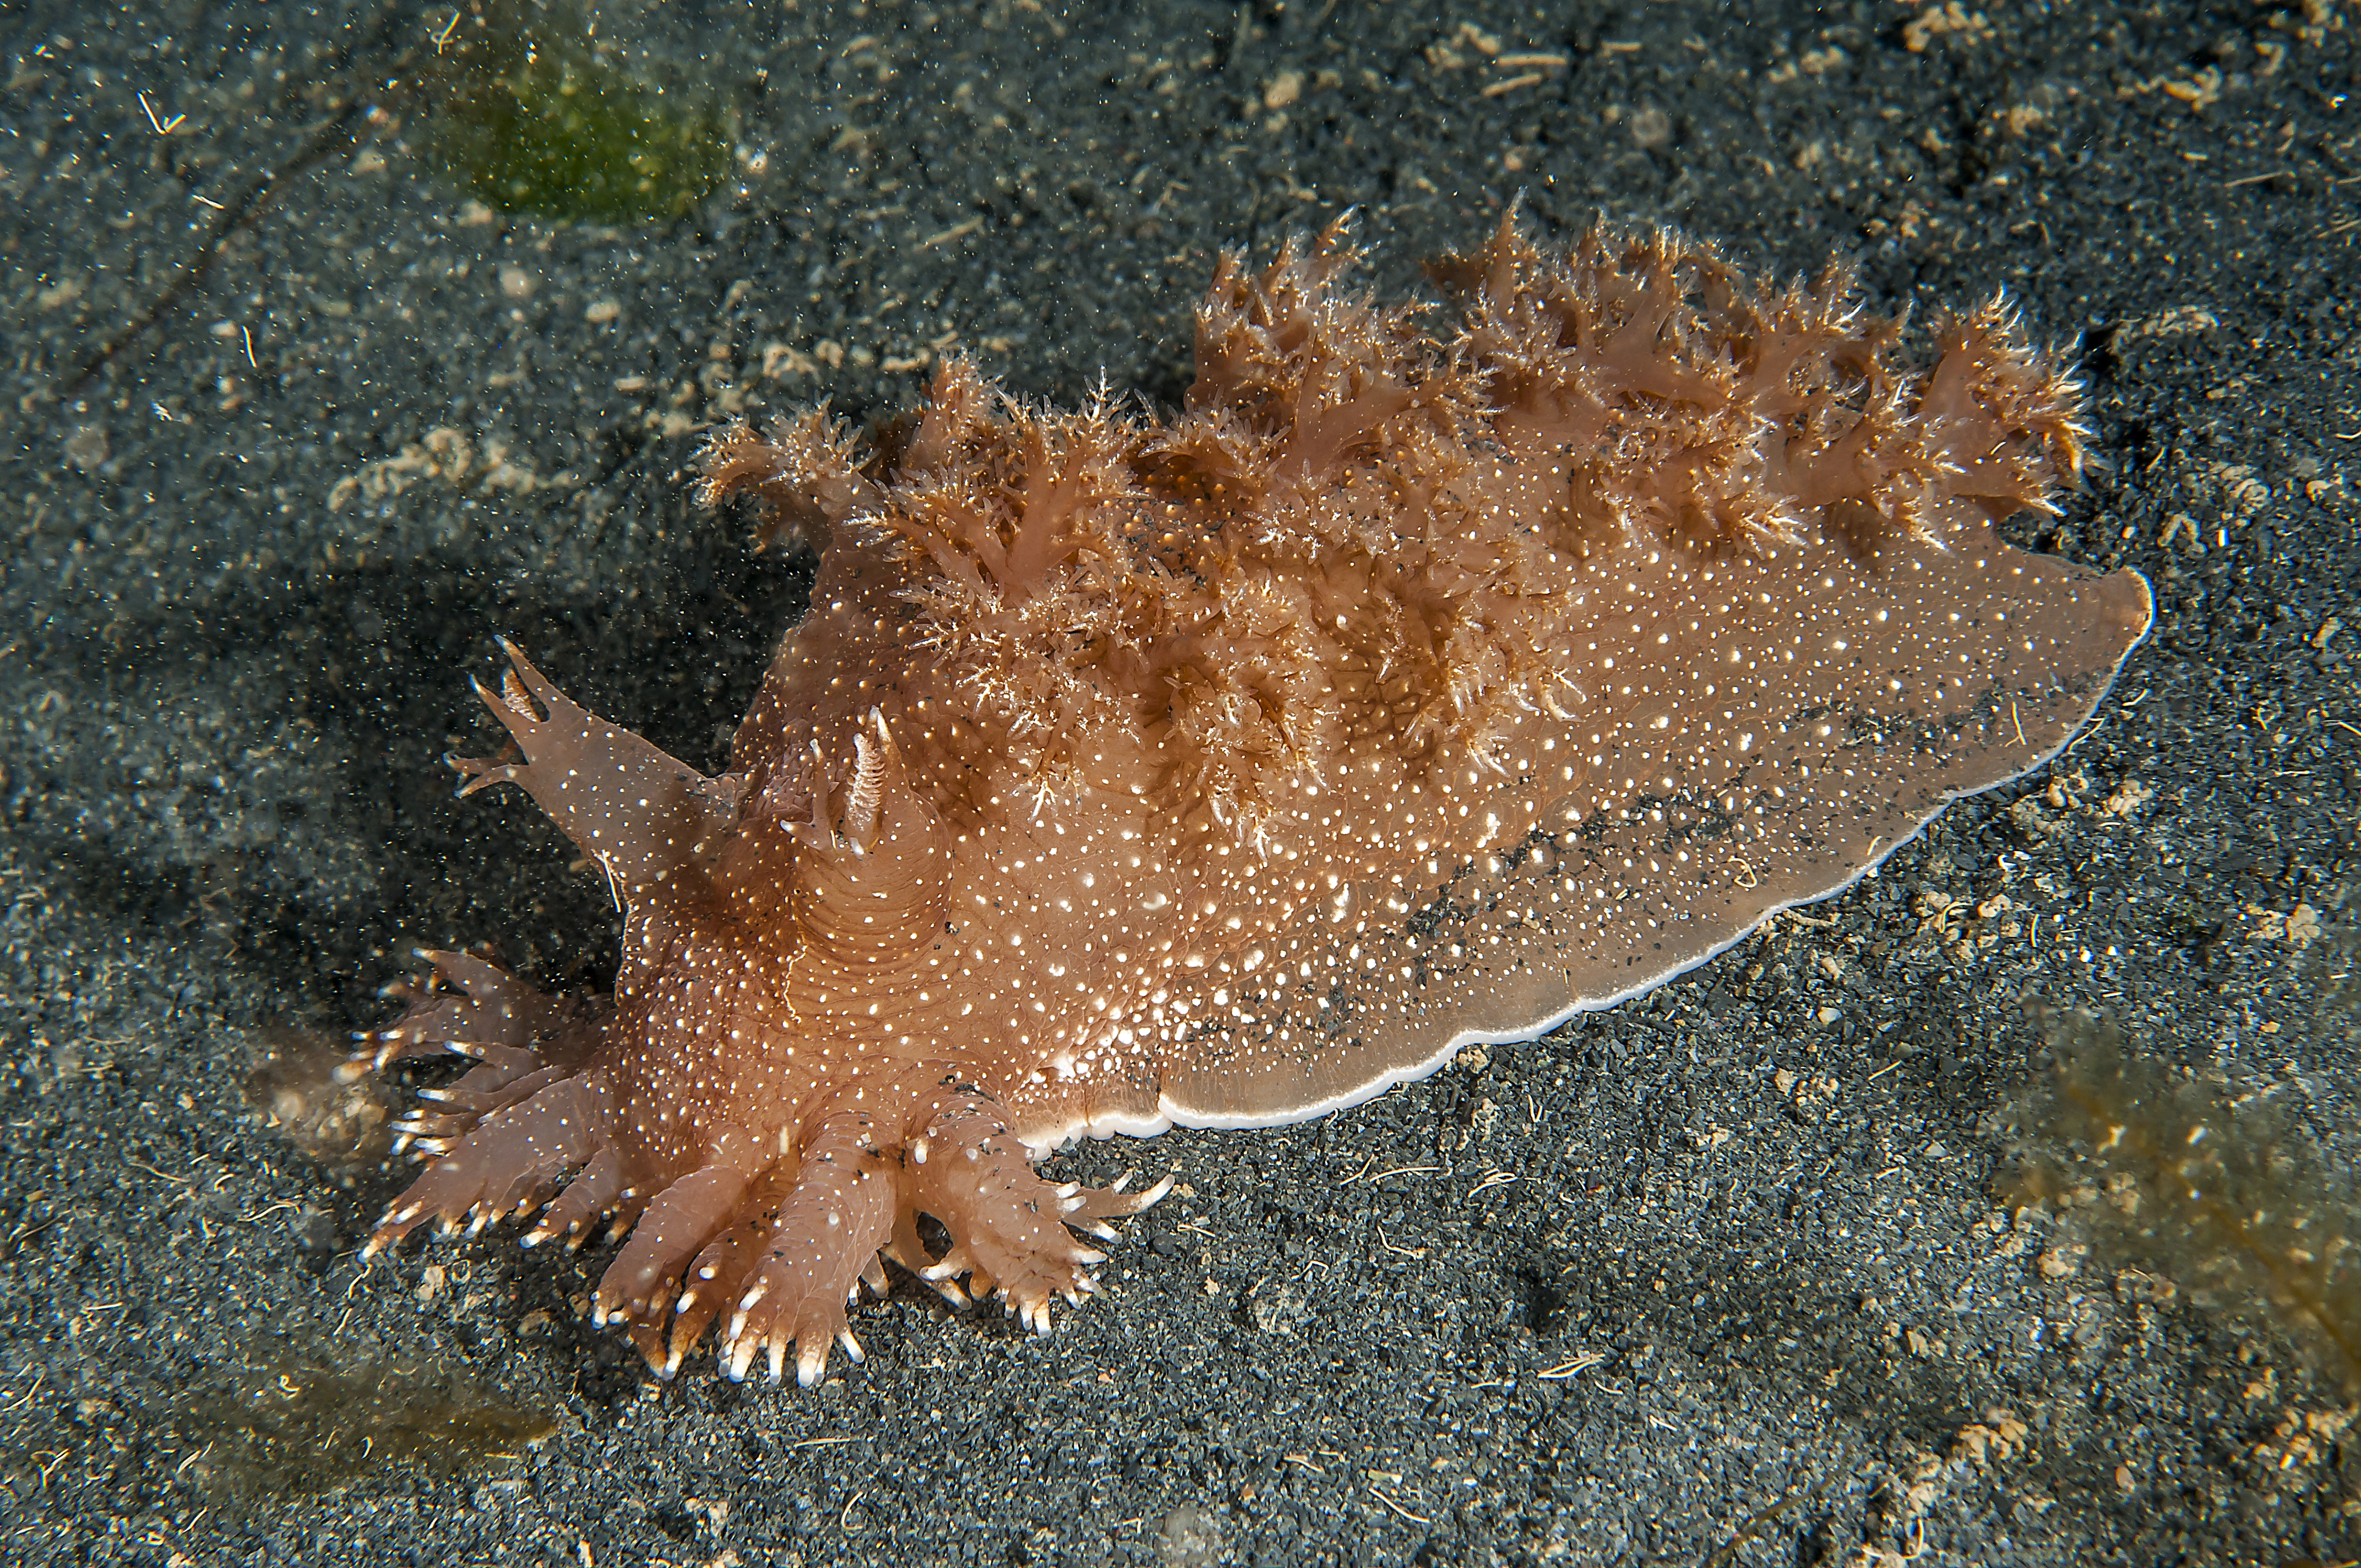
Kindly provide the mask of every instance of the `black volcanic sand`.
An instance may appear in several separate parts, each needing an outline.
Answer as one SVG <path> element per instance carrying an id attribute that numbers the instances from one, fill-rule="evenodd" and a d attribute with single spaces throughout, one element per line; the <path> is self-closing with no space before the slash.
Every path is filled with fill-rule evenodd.
<path id="1" fill-rule="evenodd" d="M 34 4 L 2 13 L 0 528 L 0 1550 L 21 1563 L 2340 1563 L 2361 1557 L 2361 1425 L 2317 1326 L 2205 1281 L 2204 1241 L 2146 1255 L 2010 1183 L 2042 1135 L 2062 1008 L 2104 1009 L 2142 1061 L 2235 1103 L 2212 1135 L 2267 1141 L 2325 1255 L 2361 1223 L 2302 1173 L 2350 1168 L 2361 1145 L 2356 1018 L 2361 572 L 2348 545 L 2361 506 L 2361 20 L 2345 5 L 1799 5 L 1512 7 L 1315 5 L 703 6 L 598 17 L 615 66 L 727 119 L 725 181 L 679 219 L 617 228 L 494 211 L 436 155 L 434 90 L 409 84 L 467 6 Z M 726 1383 L 702 1355 L 667 1387 L 581 1313 L 601 1256 L 522 1255 L 506 1233 L 357 1257 L 402 1167 L 382 1157 L 382 1104 L 323 1075 L 414 947 L 490 939 L 547 985 L 595 985 L 614 960 L 608 895 L 519 795 L 456 803 L 439 753 L 489 740 L 466 681 L 513 634 L 572 695 L 708 768 L 808 585 L 808 562 L 751 552 L 748 518 L 699 516 L 681 479 L 708 421 L 822 398 L 864 420 L 911 403 L 931 356 L 961 347 L 1022 395 L 1075 401 L 1101 379 L 1169 407 L 1186 385 L 1191 303 L 1224 246 L 1257 255 L 1352 206 L 1381 290 L 1416 290 L 1420 258 L 1479 239 L 1520 192 L 1535 228 L 1673 224 L 1781 276 L 1852 258 L 1874 309 L 1931 314 L 2004 288 L 2088 379 L 2098 471 L 2057 520 L 2017 519 L 2020 543 L 2150 576 L 2160 618 L 2092 730 L 2045 773 L 1952 809 L 1877 875 L 1653 994 L 1311 1125 L 1080 1148 L 1058 1170 L 1180 1169 L 1175 1195 L 1129 1227 L 1096 1299 L 1042 1341 L 901 1284 L 855 1316 L 870 1358 L 810 1391 Z"/>

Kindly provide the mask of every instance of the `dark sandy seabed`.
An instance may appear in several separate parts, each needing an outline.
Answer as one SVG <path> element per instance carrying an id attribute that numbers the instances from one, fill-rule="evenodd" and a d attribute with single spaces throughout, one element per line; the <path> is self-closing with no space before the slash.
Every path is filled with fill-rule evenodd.
<path id="1" fill-rule="evenodd" d="M 2349 1563 L 2361 1557 L 2361 1443 L 2349 1365 L 2318 1320 L 2262 1310 L 2250 1264 L 2135 1159 L 2026 1182 L 2073 1152 L 2045 1098 L 2080 1007 L 2107 1011 L 2144 1074 L 2211 1108 L 2208 1136 L 2258 1170 L 2270 1236 L 2301 1220 L 2321 1277 L 2352 1236 L 2357 1095 L 2361 587 L 2361 17 L 2336 5 L 806 5 L 603 14 L 615 67 L 723 125 L 719 183 L 677 218 L 617 226 L 493 211 L 440 152 L 421 63 L 466 7 L 211 4 L 0 8 L 0 1552 L 21 1563 Z M 680 479 L 708 422 L 828 396 L 862 419 L 908 405 L 932 356 L 961 347 L 1024 394 L 1073 401 L 1099 378 L 1170 406 L 1185 386 L 1191 309 L 1221 247 L 1274 247 L 1354 205 L 1380 288 L 1410 291 L 1421 257 L 1479 238 L 1520 192 L 1535 227 L 1670 223 L 1781 275 L 1853 257 L 1873 306 L 1928 313 L 2004 286 L 2087 377 L 2100 470 L 2058 520 L 2017 519 L 2020 542 L 2151 576 L 2160 617 L 2092 730 L 2050 769 L 1953 809 L 1871 879 L 1652 995 L 1309 1125 L 1082 1147 L 1061 1170 L 1180 1169 L 1176 1195 L 1129 1227 L 1096 1299 L 1043 1342 L 901 1285 L 855 1315 L 871 1358 L 810 1391 L 727 1384 L 704 1355 L 664 1387 L 580 1310 L 600 1257 L 523 1255 L 502 1234 L 357 1257 L 402 1168 L 382 1157 L 381 1104 L 324 1076 L 414 946 L 489 939 L 545 984 L 595 986 L 613 956 L 607 895 L 519 795 L 455 804 L 438 753 L 486 739 L 465 680 L 511 633 L 577 697 L 709 769 L 808 581 L 808 563 L 751 553 L 746 518 L 698 516 Z M 2145 1194 L 2168 1245 L 2091 1220 Z"/>

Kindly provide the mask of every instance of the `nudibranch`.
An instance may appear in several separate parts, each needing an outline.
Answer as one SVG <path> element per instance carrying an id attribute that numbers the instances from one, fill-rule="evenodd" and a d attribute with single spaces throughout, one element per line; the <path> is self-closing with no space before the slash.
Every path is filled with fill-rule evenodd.
<path id="1" fill-rule="evenodd" d="M 1467 1042 L 1531 1037 L 1707 960 L 1776 910 L 1844 888 L 1946 805 L 2040 765 L 2082 725 L 2152 619 L 2147 584 L 2009 547 L 1993 524 L 2051 500 L 2082 462 L 2075 383 L 2029 348 L 1999 299 L 1938 326 L 1930 369 L 1898 364 L 1899 325 L 1864 313 L 1844 269 L 1775 290 L 1674 236 L 1593 233 L 1546 255 L 1512 221 L 1431 274 L 1461 307 L 1447 335 L 1347 287 L 1355 252 L 1338 226 L 1255 272 L 1227 257 L 1196 317 L 1194 384 L 1170 418 L 1099 398 L 1077 413 L 1021 404 L 960 359 L 938 369 L 923 409 L 863 437 L 819 411 L 710 440 L 702 498 L 752 497 L 771 529 L 818 553 L 810 612 L 786 634 L 720 775 L 709 778 L 569 701 L 512 648 L 503 690 L 482 695 L 513 742 L 499 760 L 454 759 L 467 793 L 520 784 L 604 872 L 623 918 L 611 995 L 552 997 L 477 955 L 445 952 L 357 1064 L 455 1053 L 477 1064 L 402 1124 L 429 1162 L 375 1233 L 380 1249 L 419 1226 L 540 1214 L 525 1242 L 622 1237 L 594 1301 L 667 1375 L 717 1322 L 721 1366 L 818 1378 L 882 1255 L 956 1300 L 997 1292 L 1032 1329 L 1091 1288 L 1089 1236 L 1161 1194 L 1050 1184 L 1031 1162 L 1071 1137 L 1276 1124 L 1320 1115 L 1433 1070 Z"/>

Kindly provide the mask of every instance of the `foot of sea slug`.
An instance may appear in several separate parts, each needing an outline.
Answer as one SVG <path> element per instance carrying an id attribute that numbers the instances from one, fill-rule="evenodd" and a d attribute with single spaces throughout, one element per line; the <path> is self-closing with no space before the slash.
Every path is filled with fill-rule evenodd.
<path id="1" fill-rule="evenodd" d="M 591 1166 L 607 1144 L 601 1131 L 607 1120 L 603 1087 L 594 1077 L 566 1076 L 541 1086 L 530 1095 L 480 1118 L 465 1135 L 424 1140 L 440 1151 L 423 1172 L 389 1209 L 363 1252 L 369 1257 L 398 1242 L 429 1216 L 439 1217 L 448 1228 L 467 1223 L 475 1228 L 528 1212 L 546 1201 L 570 1172 Z"/>
<path id="2" fill-rule="evenodd" d="M 721 1349 L 723 1367 L 733 1380 L 743 1380 L 758 1355 L 767 1355 L 772 1381 L 780 1380 L 789 1347 L 795 1350 L 797 1381 L 807 1387 L 817 1383 L 825 1369 L 831 1343 L 841 1343 L 855 1362 L 862 1354 L 849 1328 L 845 1308 L 864 1277 L 874 1277 L 875 1257 L 893 1234 L 899 1203 L 894 1158 L 875 1146 L 872 1127 L 850 1119 L 825 1123 L 807 1144 L 795 1183 L 779 1208 L 766 1245 L 731 1315 Z"/>
<path id="3" fill-rule="evenodd" d="M 673 1321 L 664 1354 L 660 1363 L 650 1357 L 660 1376 L 670 1377 L 723 1310 L 734 1307 L 742 1296 L 746 1282 L 762 1255 L 768 1227 L 757 1217 L 741 1221 L 710 1239 L 689 1267 L 673 1306 Z M 768 1212 L 777 1201 L 774 1196 L 751 1207 L 758 1216 Z"/>
<path id="4" fill-rule="evenodd" d="M 725 1372 L 741 1380 L 763 1358 L 774 1382 L 784 1375 L 791 1348 L 798 1382 L 810 1387 L 825 1373 L 832 1343 L 859 1362 L 862 1349 L 849 1332 L 846 1307 L 862 1283 L 884 1294 L 880 1251 L 957 1304 L 967 1304 L 963 1276 L 978 1296 L 999 1292 L 1027 1329 L 1047 1333 L 1052 1296 L 1077 1301 L 1094 1288 L 1086 1269 L 1105 1255 L 1076 1242 L 1074 1230 L 1112 1240 L 1106 1221 L 1143 1210 L 1170 1190 L 1170 1179 L 1139 1195 L 1048 1182 L 1031 1169 L 1024 1145 L 1010 1133 L 993 1099 L 972 1090 L 949 1088 L 932 1069 L 898 1085 L 870 1084 L 866 1111 L 822 1121 L 808 1133 L 792 1184 L 777 1201 L 759 1245 L 744 1224 L 716 1238 L 693 1267 L 678 1303 L 680 1317 L 663 1366 L 675 1365 L 726 1299 L 732 1306 L 719 1354 Z M 914 1223 L 921 1212 L 941 1222 L 953 1242 L 944 1258 L 930 1261 Z M 895 1105 L 896 1090 L 915 1097 Z"/>
<path id="5" fill-rule="evenodd" d="M 763 1218 L 775 1212 L 788 1186 L 778 1168 L 752 1157 L 751 1141 L 735 1131 L 716 1139 L 707 1152 L 708 1163 L 654 1193 L 625 1245 L 602 1277 L 595 1299 L 594 1318 L 603 1323 L 624 1322 L 653 1370 L 670 1377 L 724 1305 L 733 1299 L 755 1260 Z"/>
<path id="6" fill-rule="evenodd" d="M 918 1272 L 928 1282 L 946 1282 L 965 1275 L 976 1297 L 1000 1292 L 1009 1310 L 1034 1333 L 1049 1333 L 1052 1296 L 1075 1303 L 1097 1288 L 1087 1271 L 1106 1255 L 1077 1244 L 1068 1227 L 1104 1239 L 1115 1239 L 1106 1221 L 1144 1211 L 1170 1190 L 1171 1177 L 1136 1195 L 1124 1192 L 1127 1176 L 1105 1190 L 1049 1182 L 1033 1170 L 1025 1146 L 1007 1130 L 992 1100 L 964 1093 L 948 1103 L 913 1147 L 909 1169 L 912 1206 L 933 1215 L 953 1237 L 950 1252 Z"/>
<path id="7" fill-rule="evenodd" d="M 474 953 L 421 948 L 417 953 L 433 966 L 426 977 L 389 986 L 383 994 L 410 1003 L 401 1016 L 383 1029 L 364 1032 L 357 1037 L 362 1048 L 338 1072 L 346 1081 L 401 1059 L 455 1054 L 471 1058 L 512 1075 L 549 1060 L 568 1066 L 583 1058 L 597 1043 L 601 1025 L 598 1003 L 555 998 L 531 987 L 509 970 Z M 492 1074 L 480 1080 L 473 1073 L 453 1088 L 492 1088 Z"/>
<path id="8" fill-rule="evenodd" d="M 428 1167 L 386 1212 L 363 1253 L 370 1256 L 395 1244 L 429 1217 L 474 1228 L 539 1207 L 572 1172 L 580 1172 L 535 1235 L 570 1234 L 630 1200 L 604 1132 L 609 1113 L 603 1080 L 582 1067 L 604 1029 L 600 1007 L 547 997 L 487 960 L 465 953 L 427 953 L 437 972 L 407 990 L 412 1004 L 396 1023 L 368 1037 L 351 1067 L 367 1071 L 398 1059 L 439 1055 L 468 1056 L 478 1064 L 448 1087 L 424 1094 L 439 1110 L 416 1110 L 396 1125 L 402 1141 L 433 1156 Z"/>

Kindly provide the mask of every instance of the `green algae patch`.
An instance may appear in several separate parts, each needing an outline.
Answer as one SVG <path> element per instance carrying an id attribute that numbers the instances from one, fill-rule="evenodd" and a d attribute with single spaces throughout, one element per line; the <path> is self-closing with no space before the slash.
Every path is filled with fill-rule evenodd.
<path id="1" fill-rule="evenodd" d="M 673 219 L 691 212 L 729 171 L 733 133 L 728 107 L 683 86 L 664 84 L 570 7 L 505 4 L 483 5 L 456 22 L 426 68 L 425 80 L 435 104 L 431 141 L 443 170 L 491 207 L 562 221 L 620 225 Z"/>
<path id="2" fill-rule="evenodd" d="M 195 1456 L 181 1466 L 182 1478 L 215 1498 L 245 1504 L 329 1492 L 386 1466 L 411 1464 L 445 1475 L 479 1463 L 512 1457 L 556 1431 L 555 1416 L 452 1368 L 344 1346 L 280 1343 L 258 1346 L 238 1372 L 200 1386 L 182 1397 L 176 1423 Z"/>
<path id="3" fill-rule="evenodd" d="M 2030 1133 L 1999 1186 L 2004 1201 L 2047 1207 L 2106 1256 L 2136 1264 L 2190 1293 L 2193 1302 L 2232 1317 L 2268 1318 L 2331 1381 L 2361 1395 L 2361 1191 L 2349 1173 L 2331 1168 L 2312 1140 L 2262 1100 L 2180 1071 L 2131 1043 L 2112 1017 L 2037 1004 L 2032 1009 L 2056 1060 L 2055 1082 L 2037 1093 L 2021 1113 Z"/>

